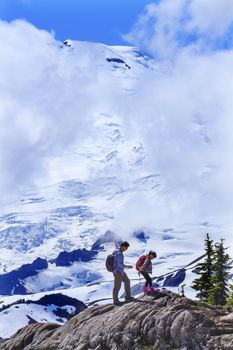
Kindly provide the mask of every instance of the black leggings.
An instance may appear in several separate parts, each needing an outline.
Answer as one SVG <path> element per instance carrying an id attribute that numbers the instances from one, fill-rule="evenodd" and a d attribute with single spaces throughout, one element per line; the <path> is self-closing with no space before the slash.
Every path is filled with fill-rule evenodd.
<path id="1" fill-rule="evenodd" d="M 144 271 L 140 271 L 140 272 L 145 279 L 146 279 L 145 286 L 145 287 L 149 287 L 148 286 L 152 287 L 152 280 L 148 273 Z"/>

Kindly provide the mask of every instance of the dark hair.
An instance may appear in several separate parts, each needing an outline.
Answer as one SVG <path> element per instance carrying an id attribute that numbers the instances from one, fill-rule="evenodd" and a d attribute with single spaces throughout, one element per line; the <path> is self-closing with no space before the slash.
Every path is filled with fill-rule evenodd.
<path id="1" fill-rule="evenodd" d="M 150 252 L 149 250 L 149 255 L 151 255 L 156 258 L 157 257 L 157 253 L 156 252 L 151 250 Z"/>
<path id="2" fill-rule="evenodd" d="M 123 246 L 128 248 L 130 245 L 127 241 L 125 241 L 121 243 L 120 247 L 124 247 Z"/>

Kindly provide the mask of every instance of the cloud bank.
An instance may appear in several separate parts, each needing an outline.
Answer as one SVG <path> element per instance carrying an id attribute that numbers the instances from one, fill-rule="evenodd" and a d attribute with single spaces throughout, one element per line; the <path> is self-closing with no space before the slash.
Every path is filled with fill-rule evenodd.
<path id="1" fill-rule="evenodd" d="M 111 112 L 112 115 L 117 115 L 123 126 L 126 137 L 140 139 L 144 145 L 147 155 L 143 170 L 145 174 L 159 174 L 160 189 L 150 194 L 142 191 L 129 199 L 116 220 L 116 227 L 122 227 L 127 220 L 127 230 L 136 229 L 135 216 L 138 228 L 147 225 L 165 227 L 181 226 L 185 223 L 201 224 L 205 222 L 214 223 L 216 227 L 224 226 L 226 231 L 232 229 L 231 219 L 233 207 L 233 165 L 232 160 L 233 138 L 233 103 L 232 99 L 233 79 L 233 51 L 231 45 L 231 34 L 233 15 L 231 1 L 199 0 L 163 0 L 147 7 L 132 30 L 126 37 L 132 44 L 140 46 L 150 52 L 159 62 L 158 70 L 144 75 L 135 86 L 135 94 L 126 96 L 119 93 L 119 86 L 113 83 L 105 73 L 100 74 L 90 52 L 77 63 L 73 55 L 65 55 L 59 44 L 50 33 L 39 30 L 27 23 L 20 21 L 10 23 L 0 22 L 0 31 L 2 39 L 2 46 L 0 62 L 0 164 L 2 171 L 0 189 L 2 193 L 20 191 L 35 184 L 40 176 L 46 176 L 47 164 L 50 158 L 57 155 L 75 142 L 80 142 L 91 135 L 94 139 L 99 137 L 93 125 L 92 116 L 98 111 Z M 120 162 L 108 171 L 108 176 L 118 174 L 129 181 L 131 176 L 124 167 L 119 167 Z"/>
<path id="2" fill-rule="evenodd" d="M 9 23 L 0 21 L 1 48 L 0 63 L 0 166 L 1 170 L 0 185 L 1 196 L 9 200 L 9 196 L 22 193 L 36 185 L 37 181 L 44 176 L 48 176 L 48 163 L 51 158 L 58 155 L 75 142 L 81 142 L 85 136 L 89 137 L 93 132 L 93 121 L 91 117 L 98 104 L 98 95 L 108 89 L 104 76 L 100 75 L 95 65 L 88 56 L 82 58 L 78 61 L 73 55 L 66 52 L 54 38 L 52 34 L 36 28 L 32 25 L 24 21 L 19 20 Z"/>
<path id="3" fill-rule="evenodd" d="M 160 60 L 171 59 L 179 55 L 181 50 L 190 49 L 200 52 L 220 48 L 228 47 L 232 44 L 233 4 L 231 0 L 225 0 L 221 1 L 215 0 L 162 0 L 158 2 L 149 4 L 134 26 L 131 32 L 124 36 L 126 40 L 146 49 L 154 55 Z"/>
<path id="4" fill-rule="evenodd" d="M 208 222 L 215 225 L 215 230 L 224 230 L 230 232 L 232 225 L 231 213 L 233 208 L 233 164 L 231 158 L 231 154 L 233 146 L 233 109 L 232 92 L 233 71 L 232 62 L 233 58 L 232 41 L 233 5 L 231 1 L 181 0 L 162 0 L 147 6 L 130 33 L 124 36 L 131 44 L 142 47 L 160 62 L 160 73 L 153 74 L 141 83 L 138 89 L 138 99 L 132 102 L 130 114 L 134 116 L 133 124 L 136 132 L 139 132 L 139 126 L 143 125 L 140 131 L 150 155 L 148 159 L 148 168 L 162 175 L 163 197 L 154 198 L 154 207 L 151 202 L 146 213 L 150 212 L 158 223 L 163 216 L 163 221 L 175 226 L 185 222 L 204 224 Z M 206 227 L 202 230 L 211 229 Z"/>

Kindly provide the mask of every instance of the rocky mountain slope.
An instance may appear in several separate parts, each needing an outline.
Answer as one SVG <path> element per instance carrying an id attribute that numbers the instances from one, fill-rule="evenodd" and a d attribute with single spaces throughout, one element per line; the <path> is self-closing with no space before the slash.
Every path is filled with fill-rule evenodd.
<path id="1" fill-rule="evenodd" d="M 11 338 L 0 342 L 0 350 L 86 350 L 90 349 L 101 350 L 127 349 L 129 350 L 152 349 L 167 350 L 172 349 L 193 350 L 204 349 L 208 350 L 219 349 L 233 349 L 233 314 L 232 310 L 220 307 L 215 307 L 202 303 L 196 302 L 168 291 L 157 292 L 154 296 L 144 296 L 120 307 L 116 307 L 110 304 L 104 305 L 94 305 L 75 316 L 63 326 L 51 323 L 43 324 L 38 323 L 29 325 L 19 331 Z"/>

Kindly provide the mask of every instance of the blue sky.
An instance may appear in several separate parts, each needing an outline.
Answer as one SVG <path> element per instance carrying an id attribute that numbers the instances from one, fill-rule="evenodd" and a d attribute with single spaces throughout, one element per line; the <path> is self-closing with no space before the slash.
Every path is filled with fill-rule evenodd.
<path id="1" fill-rule="evenodd" d="M 129 31 L 139 15 L 140 15 L 147 4 L 153 2 L 150 0 L 0 0 L 0 18 L 9 21 L 20 18 L 26 19 L 37 27 L 45 29 L 50 31 L 54 30 L 57 39 L 62 40 L 69 38 L 72 39 L 102 42 L 109 44 L 125 44 L 121 36 Z"/>

